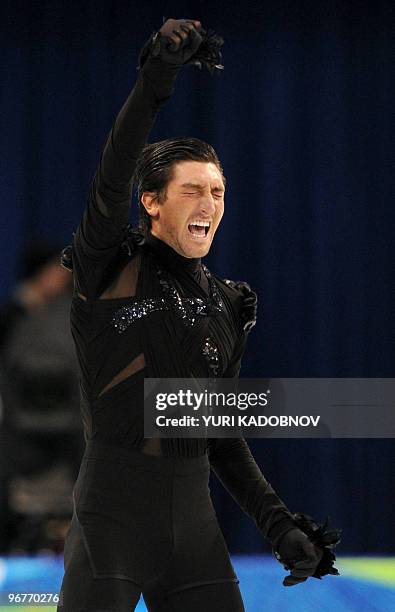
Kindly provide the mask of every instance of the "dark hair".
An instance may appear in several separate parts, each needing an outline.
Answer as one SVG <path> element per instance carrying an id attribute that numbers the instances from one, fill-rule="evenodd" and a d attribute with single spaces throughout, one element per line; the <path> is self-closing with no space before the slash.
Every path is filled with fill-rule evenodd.
<path id="1" fill-rule="evenodd" d="M 213 147 L 207 143 L 196 138 L 174 137 L 154 143 L 146 144 L 138 160 L 135 171 L 133 181 L 138 194 L 139 214 L 139 229 L 146 237 L 149 233 L 151 226 L 151 218 L 141 202 L 141 196 L 144 191 L 156 192 L 159 203 L 166 199 L 166 188 L 172 177 L 173 166 L 178 162 L 190 160 L 194 161 L 213 162 L 220 171 L 225 182 L 221 163 Z"/>

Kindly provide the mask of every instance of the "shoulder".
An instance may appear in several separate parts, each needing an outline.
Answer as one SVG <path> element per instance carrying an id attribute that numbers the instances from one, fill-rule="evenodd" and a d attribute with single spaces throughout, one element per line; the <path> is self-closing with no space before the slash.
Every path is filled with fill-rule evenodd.
<path id="1" fill-rule="evenodd" d="M 142 235 L 133 228 L 130 223 L 123 228 L 123 233 L 118 243 L 115 247 L 118 251 L 117 255 L 120 260 L 131 259 L 135 258 L 138 253 L 141 252 L 141 247 L 144 243 L 144 239 Z M 68 245 L 61 251 L 60 262 L 63 267 L 72 272 L 75 266 L 75 261 L 78 255 L 78 237 L 77 232 L 73 232 L 72 243 Z"/>
<path id="2" fill-rule="evenodd" d="M 250 295 L 256 295 L 247 282 L 238 280 L 224 279 L 213 273 L 211 274 L 215 281 L 221 292 L 229 301 L 236 312 L 240 311 L 244 304 L 245 299 Z"/>
<path id="3" fill-rule="evenodd" d="M 245 296 L 246 293 L 253 292 L 253 290 L 249 284 L 249 283 L 245 281 L 226 279 L 220 277 L 216 274 L 211 272 L 212 277 L 213 277 L 222 290 L 226 292 L 229 296 L 235 298 L 238 296 Z"/>

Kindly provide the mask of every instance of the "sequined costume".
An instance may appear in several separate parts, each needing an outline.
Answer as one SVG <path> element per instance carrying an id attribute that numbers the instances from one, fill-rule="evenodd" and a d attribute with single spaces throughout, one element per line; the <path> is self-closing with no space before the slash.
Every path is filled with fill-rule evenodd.
<path id="1" fill-rule="evenodd" d="M 72 263 L 75 284 L 71 313 L 71 326 L 81 370 L 81 406 L 87 445 L 74 493 L 75 510 L 65 549 L 65 575 L 62 588 L 63 612 L 133 609 L 141 591 L 150 610 L 203 610 L 235 612 L 243 610 L 235 573 L 210 499 L 208 481 L 210 466 L 242 507 L 272 542 L 294 527 L 291 515 L 262 475 L 244 439 L 220 440 L 190 439 L 143 439 L 143 377 L 237 376 L 247 337 L 240 319 L 244 293 L 213 274 L 197 259 L 183 258 L 168 245 L 151 235 L 143 244 L 127 231 L 133 170 L 159 108 L 170 97 L 178 70 L 157 57 L 149 57 L 140 71 L 137 82 L 109 134 L 80 225 L 73 238 Z"/>

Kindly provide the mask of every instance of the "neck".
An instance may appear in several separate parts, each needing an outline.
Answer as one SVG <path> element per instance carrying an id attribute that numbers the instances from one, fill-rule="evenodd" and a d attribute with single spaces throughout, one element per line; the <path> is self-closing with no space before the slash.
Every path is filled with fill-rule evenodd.
<path id="1" fill-rule="evenodd" d="M 201 263 L 201 258 L 188 258 L 183 256 L 178 253 L 168 244 L 150 233 L 147 238 L 146 241 L 148 248 L 156 254 L 168 269 L 172 270 L 174 272 L 181 271 L 193 273 L 200 269 Z"/>

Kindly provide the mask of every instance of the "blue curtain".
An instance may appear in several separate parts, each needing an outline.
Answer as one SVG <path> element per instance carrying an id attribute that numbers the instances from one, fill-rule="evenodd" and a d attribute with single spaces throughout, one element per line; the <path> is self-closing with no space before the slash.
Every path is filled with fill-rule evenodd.
<path id="1" fill-rule="evenodd" d="M 2 223 L 0 227 L 1 299 L 5 301 L 16 279 L 18 253 L 28 238 L 42 238 L 62 246 L 68 244 L 77 225 L 105 137 L 136 77 L 137 53 L 151 32 L 160 26 L 163 16 L 199 18 L 224 36 L 224 72 L 214 77 L 189 66 L 180 75 L 175 95 L 162 112 L 151 136 L 152 141 L 172 135 L 192 135 L 212 142 L 222 160 L 228 181 L 225 218 L 207 263 L 223 277 L 246 280 L 259 293 L 259 322 L 252 332 L 242 374 L 251 377 L 393 377 L 395 360 L 394 257 L 394 71 L 393 7 L 391 2 L 309 2 L 305 1 L 144 3 L 51 1 L 2 3 L 0 48 L 1 186 Z M 393 440 L 314 440 L 252 440 L 253 451 L 265 474 L 293 511 L 303 511 L 323 520 L 328 513 L 336 525 L 344 529 L 342 551 L 393 552 L 395 545 L 395 524 L 393 520 L 395 447 Z M 233 552 L 265 549 L 254 528 L 220 487 L 213 483 L 221 524 Z"/>

